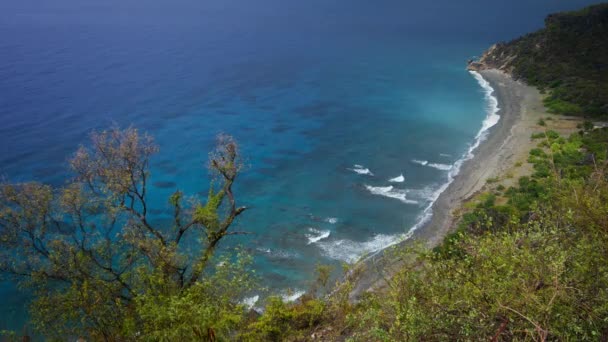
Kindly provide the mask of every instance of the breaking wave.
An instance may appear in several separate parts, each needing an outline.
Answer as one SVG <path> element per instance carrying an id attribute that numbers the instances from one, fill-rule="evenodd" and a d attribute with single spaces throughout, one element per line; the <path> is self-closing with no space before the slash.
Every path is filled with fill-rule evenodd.
<path id="1" fill-rule="evenodd" d="M 452 165 L 437 163 L 429 163 L 429 161 L 425 160 L 421 160 L 413 159 L 412 162 L 419 165 L 431 167 L 436 169 L 444 171 L 449 171 L 454 166 Z"/>
<path id="2" fill-rule="evenodd" d="M 391 182 L 398 183 L 404 182 L 405 178 L 404 180 L 404 177 L 402 173 L 400 176 L 393 178 L 392 178 L 387 181 Z"/>
<path id="3" fill-rule="evenodd" d="M 428 161 L 424 160 L 421 160 L 413 159 L 412 162 L 420 165 L 425 166 L 428 164 Z"/>
<path id="4" fill-rule="evenodd" d="M 302 290 L 295 290 L 291 291 L 284 291 L 281 295 L 282 300 L 285 302 L 293 302 L 295 301 L 306 293 L 306 291 Z"/>
<path id="5" fill-rule="evenodd" d="M 338 218 L 333 217 L 329 217 L 325 219 L 325 222 L 332 224 L 336 224 L 338 222 Z"/>
<path id="6" fill-rule="evenodd" d="M 429 163 L 428 166 L 436 169 L 444 171 L 448 171 L 453 167 L 452 165 L 436 163 Z"/>
<path id="7" fill-rule="evenodd" d="M 345 239 L 330 241 L 324 241 L 318 244 L 324 255 L 330 258 L 350 263 L 356 262 L 363 256 L 368 255 L 372 255 L 377 252 L 389 247 L 400 242 L 410 237 L 411 233 L 406 234 L 391 235 L 379 234 L 374 236 L 371 240 L 360 242 Z"/>
<path id="8" fill-rule="evenodd" d="M 373 174 L 369 169 L 364 167 L 364 166 L 357 164 L 356 164 L 352 166 L 354 167 L 353 168 L 349 168 L 349 170 L 353 171 L 358 174 L 362 175 L 366 175 L 373 176 Z"/>
<path id="9" fill-rule="evenodd" d="M 312 244 L 317 242 L 323 239 L 325 239 L 329 237 L 331 233 L 329 230 L 324 231 L 318 230 L 314 228 L 310 228 L 307 230 L 311 233 L 309 234 L 305 234 L 308 240 L 308 244 Z"/>
<path id="10" fill-rule="evenodd" d="M 381 187 L 377 187 L 365 185 L 366 189 L 372 194 L 391 198 L 397 199 L 405 203 L 410 204 L 418 204 L 418 201 L 410 200 L 406 198 L 407 190 L 397 189 L 392 186 Z"/>
<path id="11" fill-rule="evenodd" d="M 267 256 L 271 258 L 282 259 L 287 259 L 297 257 L 297 254 L 283 250 L 278 249 L 264 248 L 260 247 L 255 249 L 257 250 L 257 251 L 267 255 Z"/>
<path id="12" fill-rule="evenodd" d="M 241 303 L 246 306 L 249 310 L 253 309 L 255 305 L 259 300 L 259 295 L 253 295 L 255 296 L 248 297 L 242 300 Z"/>

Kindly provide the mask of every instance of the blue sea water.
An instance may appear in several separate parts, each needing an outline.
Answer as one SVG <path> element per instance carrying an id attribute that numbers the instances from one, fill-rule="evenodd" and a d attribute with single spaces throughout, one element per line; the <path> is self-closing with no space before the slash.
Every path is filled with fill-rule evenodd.
<path id="1" fill-rule="evenodd" d="M 205 195 L 209 179 L 203 165 L 217 133 L 224 132 L 237 137 L 249 165 L 236 187 L 239 202 L 252 208 L 237 223 L 238 228 L 255 234 L 233 238 L 226 245 L 241 244 L 255 256 L 255 266 L 267 286 L 277 293 L 305 290 L 316 264 L 351 262 L 397 241 L 418 222 L 424 209 L 448 178 L 449 168 L 467 152 L 487 115 L 487 104 L 478 81 L 465 70 L 466 61 L 494 42 L 509 39 L 542 26 L 542 18 L 550 12 L 581 7 L 588 1 L 553 0 L 525 1 L 376 1 L 182 0 L 172 1 L 4 0 L 0 5 L 0 174 L 12 182 L 34 180 L 61 185 L 68 176 L 65 162 L 93 129 L 102 129 L 114 124 L 135 126 L 152 134 L 162 149 L 153 161 L 151 189 L 155 220 L 167 218 L 168 196 L 178 188 L 191 195 Z M 20 329 L 24 323 L 26 298 L 10 282 L 1 286 L 0 328 Z"/>

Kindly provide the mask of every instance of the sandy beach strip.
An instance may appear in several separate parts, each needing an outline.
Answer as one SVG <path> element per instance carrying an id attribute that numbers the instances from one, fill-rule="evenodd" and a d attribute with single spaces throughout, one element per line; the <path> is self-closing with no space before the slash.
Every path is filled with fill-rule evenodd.
<path id="1" fill-rule="evenodd" d="M 449 232 L 454 229 L 458 218 L 455 213 L 466 201 L 483 189 L 489 179 L 502 177 L 508 173 L 512 176 L 508 179 L 515 181 L 521 176 L 531 173 L 531 167 L 527 162 L 528 152 L 537 145 L 531 138 L 531 134 L 544 131 L 548 127 L 539 125 L 538 121 L 549 116 L 542 103 L 542 94 L 535 88 L 513 79 L 508 75 L 498 70 L 483 70 L 479 72 L 494 90 L 493 94 L 498 101 L 500 119 L 496 125 L 490 128 L 487 138 L 473 151 L 474 157 L 464 162 L 454 180 L 438 198 L 433 205 L 431 219 L 414 232 L 411 238 L 372 257 L 363 262 L 362 271 L 358 277 L 355 288 L 351 294 L 351 298 L 356 299 L 362 292 L 383 287 L 386 280 L 398 269 L 400 262 L 390 252 L 414 241 L 420 241 L 429 247 L 437 246 Z M 579 119 L 557 116 L 553 116 L 548 128 L 553 129 L 564 135 L 574 132 Z"/>
<path id="2" fill-rule="evenodd" d="M 498 100 L 500 119 L 496 125 L 490 129 L 488 136 L 473 153 L 474 157 L 463 164 L 459 174 L 455 178 L 448 188 L 439 196 L 433 207 L 433 215 L 430 221 L 414 234 L 414 239 L 422 239 L 432 246 L 439 244 L 448 232 L 452 229 L 455 222 L 454 211 L 461 207 L 463 202 L 482 189 L 488 179 L 501 176 L 518 161 L 526 160 L 529 151 L 535 144 L 530 138 L 534 130 L 535 122 L 546 114 L 539 91 L 535 88 L 514 80 L 509 76 L 498 70 L 483 70 L 479 72 L 485 80 L 489 82 L 494 90 L 493 94 Z"/>

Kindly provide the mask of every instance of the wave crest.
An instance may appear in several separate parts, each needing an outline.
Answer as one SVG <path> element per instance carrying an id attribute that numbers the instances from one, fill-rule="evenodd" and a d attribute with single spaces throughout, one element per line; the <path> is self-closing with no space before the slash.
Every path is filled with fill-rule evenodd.
<path id="1" fill-rule="evenodd" d="M 372 255 L 377 252 L 389 247 L 402 241 L 410 236 L 409 232 L 408 234 L 389 235 L 379 234 L 375 236 L 370 240 L 361 242 L 345 239 L 322 242 L 318 244 L 324 255 L 330 258 L 343 261 L 349 263 L 356 263 L 363 255 Z"/>
<path id="2" fill-rule="evenodd" d="M 429 161 L 425 160 L 421 160 L 413 159 L 412 162 L 419 165 L 426 166 L 440 170 L 444 171 L 448 171 L 452 169 L 453 165 L 444 164 L 438 163 L 429 163 Z"/>
<path id="3" fill-rule="evenodd" d="M 329 217 L 324 220 L 324 221 L 331 224 L 336 224 L 338 222 L 338 218 L 333 217 Z"/>
<path id="4" fill-rule="evenodd" d="M 429 161 L 423 160 L 412 159 L 412 162 L 416 164 L 423 165 L 421 166 L 425 166 L 429 163 L 427 162 Z"/>
<path id="5" fill-rule="evenodd" d="M 325 239 L 329 237 L 331 233 L 329 230 L 323 231 L 314 228 L 310 228 L 307 230 L 311 233 L 309 234 L 305 234 L 308 240 L 308 244 L 312 244 L 317 242 L 323 239 Z"/>
<path id="6" fill-rule="evenodd" d="M 362 175 L 366 175 L 373 176 L 373 174 L 370 170 L 370 169 L 364 167 L 364 166 L 358 164 L 354 164 L 356 165 L 353 165 L 353 168 L 349 168 L 349 170 L 353 171 L 358 174 Z"/>
<path id="7" fill-rule="evenodd" d="M 417 201 L 407 199 L 407 190 L 397 189 L 392 186 L 381 187 L 377 187 L 366 185 L 365 186 L 367 190 L 374 195 L 377 195 L 397 199 L 408 204 L 418 204 Z"/>
<path id="8" fill-rule="evenodd" d="M 452 165 L 437 163 L 429 163 L 428 166 L 436 169 L 444 171 L 448 171 L 453 167 Z"/>
<path id="9" fill-rule="evenodd" d="M 402 173 L 400 176 L 393 178 L 392 178 L 388 180 L 389 182 L 398 183 L 404 182 L 405 178 L 404 180 L 404 177 Z"/>
<path id="10" fill-rule="evenodd" d="M 293 302 L 295 301 L 306 293 L 306 292 L 307 291 L 295 289 L 297 290 L 292 290 L 284 291 L 281 295 L 282 300 L 285 302 Z"/>

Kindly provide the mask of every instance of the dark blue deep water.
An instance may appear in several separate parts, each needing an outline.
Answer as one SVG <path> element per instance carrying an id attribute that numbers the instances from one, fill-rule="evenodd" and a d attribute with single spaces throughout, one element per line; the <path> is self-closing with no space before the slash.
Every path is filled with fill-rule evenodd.
<path id="1" fill-rule="evenodd" d="M 167 217 L 167 198 L 177 187 L 192 195 L 205 194 L 209 179 L 203 166 L 216 134 L 224 132 L 234 135 L 241 143 L 249 165 L 236 190 L 240 203 L 252 207 L 237 225 L 255 235 L 233 238 L 228 244 L 242 244 L 255 255 L 255 266 L 269 288 L 280 293 L 305 289 L 315 264 L 349 262 L 398 240 L 414 226 L 436 190 L 447 181 L 449 167 L 466 152 L 487 116 L 484 95 L 477 81 L 465 69 L 465 62 L 495 41 L 506 40 L 541 27 L 544 16 L 553 11 L 581 7 L 589 2 L 568 0 L 463 1 L 257 0 L 98 1 L 78 0 L 3 0 L 0 4 L 0 175 L 11 181 L 36 180 L 60 185 L 66 178 L 66 160 L 91 131 L 115 124 L 133 125 L 154 135 L 162 150 L 152 161 L 152 197 L 157 221 Z M 23 327 L 25 298 L 10 282 L 1 284 L 0 329 Z M 402 175 L 404 182 L 388 182 Z M 424 166 L 412 160 L 429 161 Z"/>

